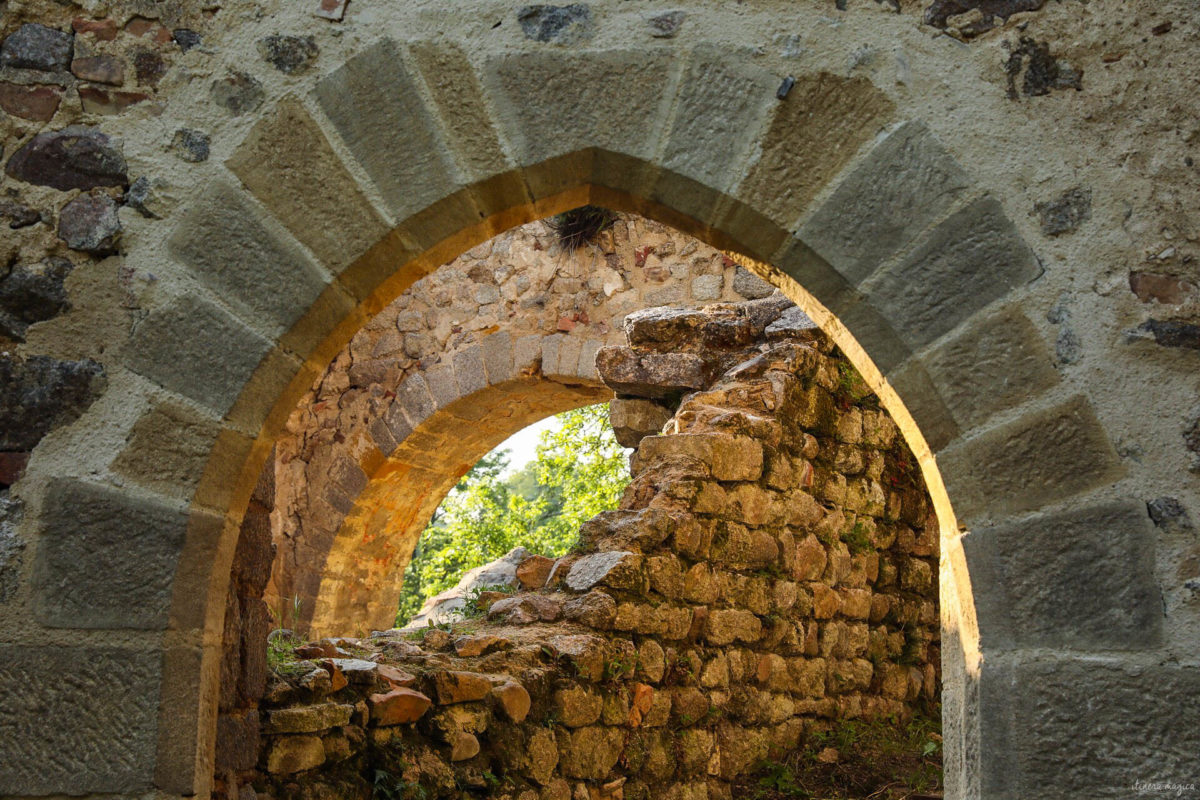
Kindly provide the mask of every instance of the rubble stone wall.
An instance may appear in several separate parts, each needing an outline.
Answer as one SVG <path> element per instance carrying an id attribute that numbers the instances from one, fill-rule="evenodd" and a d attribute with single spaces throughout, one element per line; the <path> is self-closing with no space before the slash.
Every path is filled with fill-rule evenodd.
<path id="1" fill-rule="evenodd" d="M 732 798 L 730 781 L 796 748 L 804 736 L 843 718 L 902 719 L 939 701 L 938 528 L 911 452 L 852 367 L 797 309 L 778 297 L 692 311 L 654 308 L 628 317 L 626 345 L 604 347 L 595 358 L 601 378 L 618 394 L 613 413 L 629 423 L 652 405 L 670 417 L 665 426 L 625 425 L 621 435 L 637 441 L 631 484 L 618 508 L 586 522 L 573 552 L 557 561 L 533 555 L 516 568 L 522 591 L 482 595 L 479 618 L 413 633 L 382 630 L 369 637 L 327 639 L 304 646 L 278 666 L 255 714 L 261 738 L 256 751 L 244 737 L 218 741 L 218 750 L 241 758 L 217 765 L 222 796 L 237 797 L 248 782 L 260 798 L 371 798 L 384 789 L 399 797 L 452 797 L 467 789 L 495 798 Z"/>

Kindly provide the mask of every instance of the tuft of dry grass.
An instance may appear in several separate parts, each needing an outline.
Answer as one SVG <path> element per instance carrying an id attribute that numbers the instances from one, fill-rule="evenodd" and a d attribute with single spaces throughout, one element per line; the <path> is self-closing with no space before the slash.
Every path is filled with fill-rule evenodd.
<path id="1" fill-rule="evenodd" d="M 547 222 L 556 235 L 559 244 L 564 251 L 573 251 L 594 240 L 600 233 L 611 228 L 617 219 L 617 215 L 609 209 L 591 205 L 585 205 L 552 217 Z"/>

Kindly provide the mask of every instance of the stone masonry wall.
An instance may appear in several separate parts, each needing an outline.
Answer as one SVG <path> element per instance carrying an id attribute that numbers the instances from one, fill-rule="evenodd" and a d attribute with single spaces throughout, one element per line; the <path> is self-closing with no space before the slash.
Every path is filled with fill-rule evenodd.
<path id="1" fill-rule="evenodd" d="M 501 798 L 730 798 L 731 781 L 839 718 L 905 716 L 939 698 L 939 635 L 936 585 L 937 529 L 911 455 L 848 364 L 793 306 L 776 298 L 691 310 L 652 309 L 629 316 L 626 345 L 600 350 L 596 367 L 618 397 L 612 406 L 622 438 L 637 443 L 631 484 L 618 509 L 587 522 L 572 553 L 556 561 L 534 555 L 517 568 L 524 591 L 480 596 L 486 616 L 413 634 L 385 630 L 363 639 L 328 639 L 302 646 L 276 669 L 255 718 L 263 737 L 252 769 L 245 740 L 218 742 L 218 753 L 236 750 L 243 759 L 218 777 L 224 796 L 286 798 L 448 797 L 471 793 Z"/>

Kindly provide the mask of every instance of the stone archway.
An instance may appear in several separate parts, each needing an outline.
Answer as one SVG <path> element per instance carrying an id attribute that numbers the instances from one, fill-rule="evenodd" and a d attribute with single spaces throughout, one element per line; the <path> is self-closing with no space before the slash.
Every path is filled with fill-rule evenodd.
<path id="1" fill-rule="evenodd" d="M 343 44 L 347 65 L 317 81 L 278 87 L 223 166 L 211 164 L 165 248 L 160 233 L 132 242 L 128 262 L 156 272 L 159 283 L 104 397 L 78 423 L 39 446 L 27 472 L 33 567 L 5 624 L 22 633 L 5 664 L 7 677 L 53 706 L 4 760 L 21 765 L 1 786 L 20 795 L 68 791 L 203 794 L 211 771 L 217 651 L 234 540 L 253 486 L 288 411 L 356 328 L 421 275 L 501 230 L 589 202 L 663 221 L 733 253 L 800 303 L 830 334 L 877 390 L 920 460 L 941 518 L 948 772 L 952 796 L 1021 797 L 1046 784 L 1097 793 L 1194 763 L 1195 727 L 1177 723 L 1197 715 L 1189 628 L 1163 626 L 1154 529 L 1138 496 L 1170 482 L 1126 467 L 1105 430 L 1139 414 L 1134 395 L 1058 377 L 1029 309 L 1049 306 L 1041 266 L 1012 221 L 1015 199 L 985 194 L 930 131 L 935 109 L 864 77 L 845 77 L 841 52 L 824 51 L 802 65 L 742 54 L 758 42 L 742 22 L 711 12 L 727 40 L 628 48 L 611 44 L 640 19 L 614 13 L 593 46 L 568 50 L 534 41 L 486 41 L 473 29 L 451 39 Z M 92 652 L 80 688 L 57 686 L 54 666 L 75 661 L 80 646 Z M 889 47 L 899 22 L 855 30 Z M 788 11 L 794 25 L 819 25 L 816 10 Z M 169 431 L 186 430 L 190 448 L 182 455 Z M 1080 727 L 1106 731 L 1094 740 L 1077 737 Z M 779 88 L 781 73 L 796 79 L 788 93 Z M 980 171 L 995 179 L 999 158 Z"/>
<path id="2" fill-rule="evenodd" d="M 506 437 L 543 416 L 610 399 L 595 373 L 594 356 L 603 345 L 619 340 L 625 315 L 644 306 L 691 306 L 765 296 L 775 289 L 709 246 L 635 215 L 625 215 L 578 252 L 563 251 L 550 227 L 541 222 L 511 230 L 466 253 L 415 284 L 356 334 L 297 406 L 275 451 L 277 521 L 274 539 L 278 549 L 266 600 L 273 609 L 301 609 L 295 622 L 316 633 L 344 635 L 389 627 L 402 573 L 417 536 L 446 492 L 476 460 Z"/>

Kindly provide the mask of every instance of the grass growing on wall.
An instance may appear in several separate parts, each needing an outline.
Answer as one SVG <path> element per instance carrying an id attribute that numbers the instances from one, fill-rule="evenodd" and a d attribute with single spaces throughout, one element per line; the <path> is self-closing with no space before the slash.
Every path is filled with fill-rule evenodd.
<path id="1" fill-rule="evenodd" d="M 556 417 L 560 425 L 542 433 L 535 458 L 518 471 L 505 475 L 509 451 L 497 450 L 482 458 L 448 495 L 421 536 L 405 575 L 397 620 L 398 627 L 415 615 L 426 599 L 457 584 L 465 572 L 499 558 L 518 545 L 534 553 L 554 557 L 566 553 L 575 542 L 581 524 L 602 511 L 615 508 L 629 480 L 626 452 L 616 441 L 609 422 L 607 403 L 564 412 Z"/>

